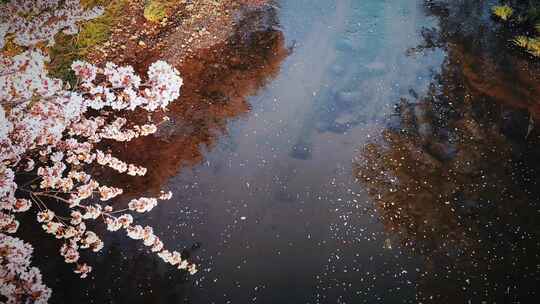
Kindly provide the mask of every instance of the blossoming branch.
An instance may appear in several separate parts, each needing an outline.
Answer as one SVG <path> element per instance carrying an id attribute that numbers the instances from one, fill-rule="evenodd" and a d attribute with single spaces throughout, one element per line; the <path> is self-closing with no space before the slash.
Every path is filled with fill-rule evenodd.
<path id="1" fill-rule="evenodd" d="M 60 253 L 66 263 L 75 264 L 75 272 L 84 279 L 93 268 L 80 260 L 80 250 L 89 249 L 98 253 L 103 247 L 103 241 L 89 227 L 93 221 L 102 221 L 110 232 L 123 230 L 130 238 L 140 240 L 166 262 L 194 274 L 198 269 L 183 258 L 179 252 L 166 250 L 163 243 L 154 233 L 153 229 L 135 224 L 132 214 L 150 212 L 161 200 L 171 200 L 172 193 L 163 193 L 157 198 L 144 197 L 132 200 L 125 209 L 116 209 L 107 202 L 123 193 L 122 189 L 101 184 L 89 173 L 90 166 L 104 166 L 117 172 L 141 177 L 148 171 L 144 166 L 127 163 L 99 149 L 98 144 L 105 139 L 126 142 L 156 133 L 158 125 L 151 121 L 140 125 L 134 124 L 116 114 L 120 111 L 144 110 L 150 112 L 162 110 L 179 97 L 182 79 L 176 69 L 161 60 L 150 65 L 146 77 L 142 78 L 129 66 L 118 66 L 110 62 L 101 67 L 82 61 L 74 61 L 71 67 L 77 78 L 76 86 L 71 88 L 59 79 L 49 77 L 46 68 L 48 60 L 47 48 L 40 45 L 45 42 L 49 45 L 53 44 L 55 35 L 61 31 L 67 34 L 77 33 L 77 22 L 95 18 L 103 12 L 102 7 L 84 10 L 78 0 L 13 0 L 0 7 L 0 50 L 8 39 L 26 49 L 13 57 L 0 54 L 0 278 L 0 294 L 15 303 L 28 296 L 32 301 L 45 303 L 52 292 L 42 283 L 39 269 L 29 267 L 32 247 L 18 238 L 6 235 L 16 233 L 20 224 L 16 217 L 34 207 L 37 211 L 37 221 L 43 230 L 61 242 Z M 21 172 L 30 172 L 36 175 L 36 186 L 18 185 L 15 177 Z"/>

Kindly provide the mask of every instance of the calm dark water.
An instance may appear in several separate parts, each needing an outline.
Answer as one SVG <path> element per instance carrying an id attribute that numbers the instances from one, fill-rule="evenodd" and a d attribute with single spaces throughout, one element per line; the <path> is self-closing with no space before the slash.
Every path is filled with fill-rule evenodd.
<path id="1" fill-rule="evenodd" d="M 156 138 L 136 144 L 139 152 L 128 155 L 133 160 L 144 160 L 152 173 L 147 181 L 131 185 L 131 195 L 142 195 L 147 186 L 172 190 L 176 197 L 139 221 L 150 224 L 171 249 L 186 249 L 201 270 L 190 278 L 166 266 L 142 247 L 120 235 L 107 235 L 109 246 L 94 262 L 96 270 L 92 279 L 78 282 L 71 273 L 58 270 L 56 259 L 38 261 L 53 277 L 54 303 L 495 303 L 532 303 L 538 293 L 539 278 L 538 137 L 535 121 L 538 84 L 535 64 L 507 44 L 506 33 L 489 19 L 489 1 L 337 0 L 281 0 L 276 7 L 246 14 L 247 22 L 215 60 L 221 68 L 195 73 L 187 64 L 183 103 L 172 108 L 172 122 Z"/>

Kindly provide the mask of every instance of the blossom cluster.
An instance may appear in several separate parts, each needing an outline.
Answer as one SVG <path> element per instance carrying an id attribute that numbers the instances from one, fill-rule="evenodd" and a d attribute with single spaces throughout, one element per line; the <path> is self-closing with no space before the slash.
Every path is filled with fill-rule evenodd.
<path id="1" fill-rule="evenodd" d="M 150 247 L 152 252 L 161 253 L 164 249 L 164 244 L 153 232 L 152 228 L 148 226 L 144 227 L 134 224 L 133 216 L 128 213 L 118 214 L 123 212 L 123 210 L 115 210 L 112 206 L 108 205 L 103 207 L 99 204 L 91 204 L 83 205 L 79 204 L 69 209 L 72 210 L 69 216 L 69 223 L 63 220 L 55 214 L 55 212 L 49 209 L 45 209 L 37 213 L 37 221 L 41 224 L 45 232 L 53 235 L 58 239 L 64 240 L 64 243 L 60 249 L 60 254 L 64 259 L 66 263 L 78 263 L 80 256 L 80 249 L 89 249 L 94 252 L 99 252 L 104 246 L 103 242 L 96 233 L 88 229 L 86 224 L 88 220 L 94 220 L 102 218 L 106 226 L 108 231 L 117 231 L 123 228 L 130 238 L 143 241 L 144 245 Z M 77 264 L 75 272 L 80 274 L 82 278 L 86 277 L 92 268 L 86 264 Z M 144 205 L 146 201 L 152 201 L 152 207 L 157 204 L 157 199 L 145 198 L 131 201 L 139 202 Z M 102 186 L 99 192 L 108 191 L 121 191 L 121 189 Z M 195 274 L 196 270 L 194 265 L 188 264 L 190 268 L 183 268 Z M 110 199 L 102 196 L 101 200 L 106 200 Z M 170 196 L 166 196 L 162 199 L 170 198 Z M 133 210 L 130 206 L 129 210 Z"/>
<path id="2" fill-rule="evenodd" d="M 150 65 L 147 82 L 143 84 L 130 68 L 107 64 L 104 70 L 85 62 L 75 62 L 72 67 L 82 83 L 76 91 L 66 91 L 57 80 L 47 78 L 44 61 L 46 57 L 34 50 L 23 53 L 32 64 L 27 64 L 2 77 L 8 90 L 2 98 L 3 104 L 12 105 L 8 113 L 0 106 L 6 128 L 2 131 L 0 157 L 2 164 L 0 168 L 0 197 L 2 209 L 0 216 L 0 229 L 13 233 L 17 230 L 18 223 L 11 211 L 21 212 L 29 209 L 32 200 L 42 211 L 38 213 L 38 220 L 46 232 L 66 241 L 60 251 L 67 263 L 77 262 L 79 255 L 77 250 L 87 248 L 98 251 L 104 246 L 93 232 L 86 230 L 85 220 L 95 220 L 102 217 L 110 230 L 117 230 L 122 226 L 132 238 L 141 239 L 159 253 L 164 245 L 151 232 L 139 237 L 128 218 L 114 217 L 112 208 L 106 212 L 99 204 L 82 204 L 84 200 L 93 198 L 98 192 L 100 201 L 108 201 L 123 193 L 122 189 L 99 184 L 92 176 L 77 168 L 95 163 L 129 175 L 142 176 L 146 174 L 146 168 L 125 162 L 96 148 L 96 144 L 105 139 L 125 142 L 141 136 L 152 134 L 158 129 L 155 124 L 137 125 L 127 128 L 127 119 L 109 114 L 94 116 L 85 115 L 88 109 L 134 110 L 140 107 L 150 111 L 165 107 L 179 95 L 181 79 L 177 71 L 162 61 Z M 14 170 L 32 152 L 39 154 L 37 166 L 35 159 L 27 159 L 24 170 L 30 171 L 37 167 L 36 173 L 40 180 L 39 185 L 40 191 L 29 191 L 32 195 L 29 200 L 15 197 L 16 187 Z M 73 210 L 71 224 L 63 223 L 38 197 L 53 198 L 66 203 L 66 207 Z M 127 211 L 148 212 L 157 205 L 158 199 L 144 197 L 130 201 Z M 35 86 L 35 92 L 31 95 L 26 93 L 18 82 L 22 79 L 32 79 L 30 67 L 37 70 L 42 79 Z M 78 266 L 77 271 L 86 277 L 89 267 Z M 171 194 L 162 194 L 161 199 L 171 199 Z M 56 84 L 45 88 L 50 83 Z M 38 98 L 37 103 L 32 98 Z M 191 272 L 195 271 L 192 265 Z"/>
<path id="3" fill-rule="evenodd" d="M 32 246 L 17 238 L 0 233 L 0 294 L 7 299 L 7 303 L 34 303 L 38 304 L 47 303 L 52 291 L 43 284 L 41 274 L 38 268 L 30 267 L 31 258 L 33 250 Z"/>
<path id="4" fill-rule="evenodd" d="M 62 30 L 69 34 L 76 32 L 77 22 L 95 17 L 101 13 L 101 9 L 83 10 L 78 0 L 13 0 L 0 7 L 0 50 L 6 37 L 12 36 L 15 43 L 29 48 L 10 58 L 0 54 L 0 235 L 16 233 L 19 225 L 16 215 L 34 208 L 38 211 L 36 219 L 44 231 L 62 242 L 60 253 L 66 263 L 75 264 L 74 272 L 85 278 L 93 268 L 80 260 L 80 251 L 85 248 L 98 253 L 105 245 L 97 234 L 88 228 L 91 221 L 103 221 L 109 231 L 124 230 L 130 238 L 140 240 L 166 262 L 193 273 L 197 271 L 196 267 L 180 257 L 178 252 L 165 250 L 163 243 L 154 233 L 152 228 L 136 225 L 130 212 L 142 213 L 150 211 L 162 200 L 171 200 L 172 193 L 163 193 L 157 198 L 144 197 L 130 201 L 126 209 L 115 210 L 108 202 L 122 194 L 124 189 L 101 184 L 89 173 L 90 166 L 101 165 L 132 176 L 143 176 L 148 171 L 145 167 L 124 162 L 111 154 L 98 149 L 98 144 L 104 140 L 127 142 L 142 136 L 147 136 L 157 131 L 157 125 L 150 120 L 142 125 L 132 124 L 118 114 L 140 109 L 148 111 L 165 110 L 170 103 L 179 97 L 182 79 L 176 69 L 163 61 L 157 61 L 150 66 L 146 77 L 142 78 L 130 67 L 107 63 L 102 68 L 83 61 L 74 61 L 71 67 L 78 79 L 76 87 L 65 86 L 61 80 L 52 78 L 47 73 L 47 53 L 35 45 L 45 41 L 53 44 L 55 34 Z M 36 175 L 36 184 L 17 185 L 16 174 L 24 171 Z M 15 243 L 21 248 L 28 248 L 18 239 L 6 235 L 0 241 Z M 37 268 L 31 272 L 37 287 L 42 285 Z M 32 250 L 23 250 L 29 257 Z M 18 280 L 32 277 L 27 274 Z M 24 275 L 22 270 L 13 275 Z M 11 294 L 6 288 L 2 294 Z M 49 293 L 43 292 L 44 300 Z M 15 294 L 21 290 L 17 286 Z"/>
<path id="5" fill-rule="evenodd" d="M 125 69 L 119 68 L 107 72 L 111 82 L 105 81 L 96 84 L 85 79 L 79 91 L 69 91 L 62 89 L 61 80 L 47 78 L 44 68 L 46 57 L 40 51 L 34 50 L 17 55 L 15 61 L 4 60 L 7 66 L 14 68 L 9 63 L 17 63 L 12 72 L 4 73 L 6 69 L 2 68 L 0 99 L 0 136 L 0 160 L 2 164 L 0 172 L 0 198 L 7 198 L 11 203 L 15 201 L 14 193 L 16 189 L 13 168 L 17 166 L 30 151 L 38 150 L 41 157 L 48 158 L 49 162 L 36 170 L 41 179 L 41 187 L 70 192 L 77 183 L 87 181 L 88 177 L 79 172 L 71 172 L 64 177 L 68 165 L 77 166 L 96 162 L 120 172 L 135 176 L 146 175 L 146 168 L 124 162 L 108 153 L 95 149 L 95 144 L 105 139 L 125 142 L 155 133 L 158 127 L 152 123 L 124 128 L 128 120 L 122 117 L 111 119 L 107 116 L 85 117 L 84 113 L 103 97 L 114 101 L 108 104 L 102 103 L 99 108 L 136 109 L 140 107 L 150 110 L 158 109 L 153 105 L 163 108 L 178 96 L 180 87 L 177 82 L 180 77 L 174 68 L 160 70 L 172 74 L 158 76 L 152 75 L 162 80 L 149 82 L 145 87 L 134 87 L 132 82 L 128 87 L 120 87 L 112 82 L 125 76 Z M 77 188 L 83 199 L 88 198 L 93 190 L 86 185 L 82 185 Z M 162 92 L 158 100 L 148 100 L 143 96 L 156 96 L 152 92 Z M 27 160 L 26 170 L 31 171 L 35 165 L 35 160 Z M 162 93 L 172 87 L 178 88 L 176 93 Z M 138 98 L 126 99 L 126 90 Z M 163 66 L 163 62 L 158 62 L 149 67 Z M 26 83 L 26 91 L 21 83 Z M 133 74 L 131 79 L 138 78 Z"/>
<path id="6" fill-rule="evenodd" d="M 84 93 L 92 95 L 92 98 L 88 100 L 88 106 L 96 110 L 100 110 L 108 106 L 115 110 L 133 110 L 138 107 L 144 108 L 149 111 L 154 111 L 160 108 L 164 109 L 171 102 L 179 97 L 180 88 L 182 85 L 182 79 L 179 75 L 177 70 L 164 61 L 157 61 L 150 66 L 148 72 L 148 81 L 144 83 L 141 82 L 141 78 L 135 74 L 134 69 L 130 66 L 118 66 L 114 63 L 108 62 L 102 70 L 84 61 L 75 61 L 72 65 L 72 69 L 82 82 L 81 87 Z M 104 75 L 107 81 L 104 83 L 95 84 L 95 79 L 98 74 Z"/>

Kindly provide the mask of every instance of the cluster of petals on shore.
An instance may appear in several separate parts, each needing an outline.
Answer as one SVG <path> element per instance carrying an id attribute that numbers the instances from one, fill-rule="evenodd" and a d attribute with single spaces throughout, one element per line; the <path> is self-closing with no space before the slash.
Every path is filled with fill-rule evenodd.
<path id="1" fill-rule="evenodd" d="M 80 262 L 80 249 L 88 249 L 98 253 L 105 245 L 98 235 L 87 227 L 90 221 L 102 220 L 109 231 L 124 230 L 129 237 L 141 241 L 166 262 L 193 273 L 197 271 L 194 265 L 187 262 L 178 252 L 165 250 L 162 242 L 154 233 L 152 228 L 135 225 L 133 217 L 129 212 L 141 213 L 150 211 L 159 201 L 171 199 L 171 193 L 163 193 L 158 197 L 133 199 L 126 209 L 116 209 L 107 202 L 123 193 L 123 189 L 100 184 L 89 172 L 88 167 L 99 165 L 133 176 L 144 176 L 147 170 L 143 166 L 127 163 L 96 147 L 103 140 L 128 141 L 157 132 L 157 125 L 150 120 L 142 125 L 130 124 L 128 120 L 116 115 L 121 111 L 143 109 L 150 112 L 166 108 L 168 104 L 179 97 L 182 80 L 177 70 L 165 62 L 157 61 L 150 66 L 147 77 L 142 78 L 135 73 L 132 67 L 107 63 L 102 68 L 81 60 L 73 62 L 72 69 L 77 77 L 77 85 L 73 87 L 48 76 L 46 68 L 48 57 L 45 49 L 36 45 L 41 42 L 54 43 L 54 35 L 61 31 L 70 34 L 78 32 L 76 22 L 97 17 L 102 11 L 101 7 L 85 11 L 77 0 L 13 0 L 0 6 L 0 51 L 7 38 L 27 49 L 12 57 L 0 55 L 0 277 L 6 274 L 0 293 L 15 303 L 23 294 L 30 295 L 33 301 L 47 302 L 50 292 L 42 283 L 38 268 L 29 268 L 32 246 L 15 237 L 5 235 L 16 233 L 19 226 L 17 214 L 33 209 L 37 211 L 37 221 L 44 231 L 62 242 L 60 253 L 67 263 L 75 264 L 75 272 L 84 278 L 92 270 L 91 266 Z M 37 184 L 21 185 L 17 184 L 17 176 L 23 172 L 36 175 Z"/>

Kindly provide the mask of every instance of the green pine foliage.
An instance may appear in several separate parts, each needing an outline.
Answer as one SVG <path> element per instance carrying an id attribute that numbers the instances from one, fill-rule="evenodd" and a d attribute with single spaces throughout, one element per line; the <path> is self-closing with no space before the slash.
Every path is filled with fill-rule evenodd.
<path id="1" fill-rule="evenodd" d="M 510 19 L 510 18 L 513 14 L 514 11 L 513 10 L 510 6 L 506 5 L 501 5 L 503 6 L 494 6 L 492 9 L 492 13 L 496 16 L 502 20 L 506 21 Z"/>
<path id="2" fill-rule="evenodd" d="M 540 57 L 540 7 L 538 3 L 534 1 L 529 1 L 528 4 L 522 3 L 522 5 L 515 8 L 513 8 L 506 4 L 492 7 L 492 13 L 499 20 L 515 24 L 521 29 L 522 29 L 524 34 L 518 35 L 512 39 L 512 43 L 535 57 Z"/>

